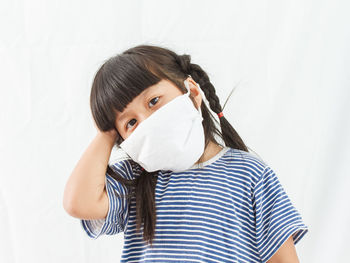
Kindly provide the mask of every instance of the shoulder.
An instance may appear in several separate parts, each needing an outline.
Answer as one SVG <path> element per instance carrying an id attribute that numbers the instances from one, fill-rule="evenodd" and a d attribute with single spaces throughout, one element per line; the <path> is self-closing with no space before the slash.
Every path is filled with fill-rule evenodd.
<path id="1" fill-rule="evenodd" d="M 230 173 L 234 176 L 240 176 L 245 179 L 250 181 L 252 186 L 256 184 L 259 181 L 266 170 L 269 169 L 269 166 L 262 158 L 251 152 L 247 152 L 243 150 L 238 149 L 229 147 L 228 151 L 224 155 L 221 159 L 221 168 L 225 170 L 225 172 Z"/>

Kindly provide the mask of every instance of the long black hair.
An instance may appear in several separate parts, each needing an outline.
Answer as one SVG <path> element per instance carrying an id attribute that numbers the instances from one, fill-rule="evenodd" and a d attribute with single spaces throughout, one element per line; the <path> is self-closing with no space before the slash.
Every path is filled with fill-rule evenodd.
<path id="1" fill-rule="evenodd" d="M 97 126 L 102 131 L 115 130 L 116 112 L 122 112 L 129 103 L 144 90 L 164 79 L 171 81 L 184 93 L 186 89 L 183 82 L 190 75 L 194 81 L 198 83 L 203 91 L 212 111 L 217 114 L 223 111 L 214 87 L 210 81 L 208 75 L 199 65 L 191 63 L 191 56 L 187 54 L 179 55 L 167 48 L 153 45 L 138 45 L 110 58 L 104 62 L 95 75 L 92 86 L 90 97 L 90 104 L 92 115 Z M 151 244 L 155 234 L 156 218 L 155 195 L 155 189 L 158 171 L 152 172 L 142 170 L 141 174 L 131 181 L 118 174 L 108 166 L 107 173 L 130 189 L 130 194 L 123 196 L 128 198 L 136 197 L 136 227 L 138 232 L 143 223 L 143 239 Z M 215 137 L 220 137 L 226 146 L 248 152 L 247 147 L 239 135 L 224 116 L 217 121 L 205 104 L 201 102 L 201 107 L 203 119 L 202 123 L 205 135 L 205 147 L 211 142 L 221 145 Z M 117 131 L 118 135 L 115 143 L 118 147 L 123 139 Z"/>

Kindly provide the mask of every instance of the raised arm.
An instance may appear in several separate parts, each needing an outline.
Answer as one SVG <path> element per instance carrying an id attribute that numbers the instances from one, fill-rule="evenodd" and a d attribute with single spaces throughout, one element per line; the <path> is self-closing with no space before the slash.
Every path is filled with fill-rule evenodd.
<path id="1" fill-rule="evenodd" d="M 85 219 L 98 219 L 106 217 L 108 210 L 108 199 L 105 187 L 106 172 L 108 163 L 113 146 L 117 135 L 115 130 L 105 132 L 98 132 L 95 137 L 89 145 L 76 165 L 69 178 L 66 184 L 64 192 L 63 206 L 67 213 L 74 217 Z"/>

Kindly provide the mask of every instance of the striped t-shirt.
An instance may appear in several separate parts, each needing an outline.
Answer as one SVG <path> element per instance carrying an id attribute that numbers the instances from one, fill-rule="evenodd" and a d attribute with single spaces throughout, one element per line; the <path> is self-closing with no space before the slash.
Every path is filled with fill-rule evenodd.
<path id="1" fill-rule="evenodd" d="M 251 153 L 229 147 L 225 147 L 216 155 L 207 161 L 200 167 L 194 165 L 188 170 L 181 172 L 175 172 L 162 170 L 158 172 L 155 193 L 157 219 L 155 237 L 152 247 L 142 240 L 143 226 L 140 234 L 136 232 L 136 214 L 135 197 L 128 203 L 126 198 L 118 197 L 116 193 L 126 194 L 126 187 L 106 173 L 106 185 L 109 201 L 109 210 L 106 219 L 80 219 L 81 225 L 88 236 L 95 239 L 102 235 L 111 235 L 124 232 L 124 245 L 120 262 L 267 262 L 271 257 L 292 234 L 295 245 L 308 231 L 308 227 L 286 193 L 275 173 L 269 165 Z M 131 179 L 140 174 L 140 166 L 130 159 L 123 159 L 111 164 L 111 168 L 125 178 Z"/>

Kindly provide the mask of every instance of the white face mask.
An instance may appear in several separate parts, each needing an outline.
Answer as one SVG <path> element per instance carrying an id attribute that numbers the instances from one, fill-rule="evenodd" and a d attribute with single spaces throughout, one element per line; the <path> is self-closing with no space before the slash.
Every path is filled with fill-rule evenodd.
<path id="1" fill-rule="evenodd" d="M 203 131 L 201 109 L 197 110 L 189 96 L 190 90 L 186 79 L 184 82 L 187 89 L 187 93 L 176 97 L 161 107 L 138 125 L 135 130 L 119 145 L 133 160 L 141 165 L 146 171 L 151 172 L 159 170 L 170 170 L 176 172 L 186 170 L 196 163 L 203 153 L 205 144 L 204 129 Z"/>

